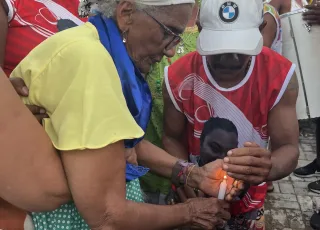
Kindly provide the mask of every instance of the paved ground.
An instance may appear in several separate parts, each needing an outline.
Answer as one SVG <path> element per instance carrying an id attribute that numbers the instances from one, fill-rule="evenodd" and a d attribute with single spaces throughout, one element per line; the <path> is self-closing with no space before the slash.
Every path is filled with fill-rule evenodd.
<path id="1" fill-rule="evenodd" d="M 274 183 L 275 189 L 273 193 L 269 193 L 267 199 L 265 206 L 266 223 L 267 230 L 307 230 L 311 229 L 309 223 L 310 218 L 313 213 L 313 201 L 318 201 L 320 204 L 320 194 L 316 194 L 308 191 L 307 187 L 308 183 L 316 180 L 318 178 L 308 178 L 302 179 L 290 174 L 290 176 Z M 315 145 L 314 128 L 308 123 L 301 133 L 300 138 L 300 157 L 298 166 L 303 166 L 309 163 L 315 159 Z"/>

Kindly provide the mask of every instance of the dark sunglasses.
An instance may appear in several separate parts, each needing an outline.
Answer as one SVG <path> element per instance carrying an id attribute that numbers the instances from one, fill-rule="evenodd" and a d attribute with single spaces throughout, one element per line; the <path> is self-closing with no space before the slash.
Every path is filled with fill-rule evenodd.
<path id="1" fill-rule="evenodd" d="M 170 43 L 169 42 L 165 48 L 166 50 L 170 50 L 179 44 L 182 40 L 181 36 L 175 33 L 165 25 L 159 21 L 154 17 L 146 11 L 144 9 L 143 12 L 153 19 L 159 26 L 163 28 L 164 32 L 168 35 L 173 37 L 173 38 Z"/>

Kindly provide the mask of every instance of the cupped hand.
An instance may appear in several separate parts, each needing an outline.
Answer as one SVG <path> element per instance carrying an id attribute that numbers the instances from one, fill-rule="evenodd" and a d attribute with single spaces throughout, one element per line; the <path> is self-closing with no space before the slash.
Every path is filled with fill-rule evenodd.
<path id="1" fill-rule="evenodd" d="M 10 81 L 15 90 L 19 96 L 24 97 L 28 97 L 29 94 L 29 90 L 26 85 L 22 78 L 10 78 Z M 48 115 L 46 113 L 45 109 L 42 108 L 34 105 L 26 105 L 27 107 L 30 111 L 41 124 L 42 120 L 43 119 L 48 117 Z"/>
<path id="2" fill-rule="evenodd" d="M 269 175 L 270 171 L 272 167 L 271 156 L 271 152 L 264 148 L 259 147 L 256 143 L 245 143 L 243 148 L 234 149 L 228 152 L 227 156 L 224 160 L 223 168 L 227 173 L 231 177 L 245 182 L 250 184 L 257 185 L 262 183 L 266 181 Z"/>
<path id="3" fill-rule="evenodd" d="M 201 172 L 201 179 L 199 179 L 199 183 L 198 188 L 204 193 L 209 196 L 214 197 L 218 197 L 219 189 L 220 189 L 220 185 L 226 175 L 226 171 L 222 170 L 223 165 L 223 161 L 221 160 L 217 160 L 215 161 L 207 164 L 200 168 Z M 242 181 L 235 181 L 233 177 L 227 176 L 227 189 L 225 199 L 227 201 L 231 201 L 239 195 L 244 188 L 244 185 Z"/>
<path id="4" fill-rule="evenodd" d="M 202 229 L 209 230 L 224 226 L 226 222 L 231 217 L 229 211 L 229 204 L 225 201 L 219 200 L 215 198 L 197 198 L 195 199 L 190 199 L 185 203 L 188 205 L 191 222 L 191 227 L 194 227 Z"/>
<path id="5" fill-rule="evenodd" d="M 302 15 L 303 20 L 307 22 L 308 24 L 313 25 L 320 25 L 320 5 L 317 0 L 317 2 L 314 4 L 313 4 L 305 6 L 306 9 L 308 9 L 308 11 L 304 12 Z"/>

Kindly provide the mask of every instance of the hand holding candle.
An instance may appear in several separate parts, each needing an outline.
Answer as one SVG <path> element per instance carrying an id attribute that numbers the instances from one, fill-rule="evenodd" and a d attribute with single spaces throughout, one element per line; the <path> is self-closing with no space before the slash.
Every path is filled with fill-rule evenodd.
<path id="1" fill-rule="evenodd" d="M 238 195 L 242 190 L 243 182 L 238 182 L 234 184 L 234 179 L 226 175 L 226 171 L 222 169 L 224 163 L 222 160 L 218 159 L 199 168 L 195 168 L 192 172 L 194 173 L 190 175 L 189 181 L 191 182 L 193 177 L 197 183 L 194 185 L 190 182 L 191 187 L 196 188 L 200 190 L 208 196 L 214 197 L 218 198 L 219 194 L 219 189 L 221 194 L 219 199 L 229 201 L 233 201 Z M 223 180 L 224 176 L 226 176 L 224 182 Z M 222 185 L 225 183 L 227 185 Z M 187 198 L 192 198 L 191 196 Z M 226 188 L 221 188 L 224 187 Z"/>

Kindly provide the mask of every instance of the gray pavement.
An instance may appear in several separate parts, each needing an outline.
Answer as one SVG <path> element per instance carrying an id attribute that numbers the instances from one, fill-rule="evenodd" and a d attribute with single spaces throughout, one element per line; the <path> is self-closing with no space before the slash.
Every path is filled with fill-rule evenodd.
<path id="1" fill-rule="evenodd" d="M 275 189 L 274 192 L 268 194 L 265 206 L 266 228 L 268 230 L 307 230 L 312 229 L 310 226 L 309 221 L 314 209 L 314 205 L 317 203 L 320 208 L 320 194 L 309 192 L 307 188 L 308 183 L 312 182 L 320 178 L 315 177 L 309 178 L 299 178 L 293 175 L 293 174 L 279 181 L 274 182 Z M 300 136 L 300 154 L 298 167 L 308 164 L 316 158 L 315 149 L 316 151 L 314 129 L 309 127 L 307 129 L 303 129 Z"/>

